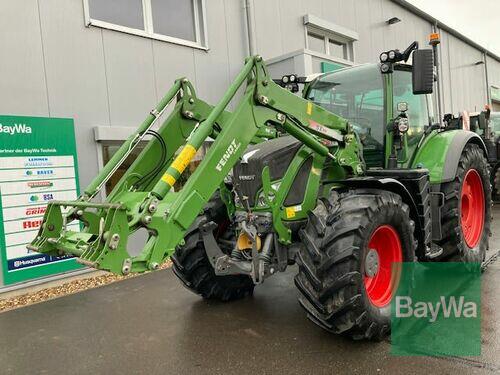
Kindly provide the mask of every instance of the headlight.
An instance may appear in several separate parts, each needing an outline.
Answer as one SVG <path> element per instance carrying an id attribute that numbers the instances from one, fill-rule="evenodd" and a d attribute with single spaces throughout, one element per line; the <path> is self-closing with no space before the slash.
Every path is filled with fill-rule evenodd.
<path id="1" fill-rule="evenodd" d="M 384 64 L 381 64 L 381 69 L 382 73 L 385 73 L 389 71 L 390 69 L 390 65 L 386 63 L 382 63 Z"/>
<path id="2" fill-rule="evenodd" d="M 398 128 L 399 132 L 403 134 L 407 132 L 409 129 L 409 123 L 408 119 L 405 118 L 401 118 L 398 123 Z"/>
<path id="3" fill-rule="evenodd" d="M 392 50 L 388 52 L 388 57 L 390 60 L 394 60 L 396 56 L 396 54 L 394 50 Z"/>
<path id="4" fill-rule="evenodd" d="M 282 77 L 282 81 L 285 85 L 286 84 L 289 82 L 289 76 L 286 76 L 286 75 Z"/>
<path id="5" fill-rule="evenodd" d="M 388 54 L 385 52 L 381 54 L 380 57 L 380 61 L 382 62 L 386 62 L 388 59 Z"/>
<path id="6" fill-rule="evenodd" d="M 295 75 L 291 75 L 290 78 L 290 82 L 292 82 L 292 83 L 296 81 L 296 76 Z"/>

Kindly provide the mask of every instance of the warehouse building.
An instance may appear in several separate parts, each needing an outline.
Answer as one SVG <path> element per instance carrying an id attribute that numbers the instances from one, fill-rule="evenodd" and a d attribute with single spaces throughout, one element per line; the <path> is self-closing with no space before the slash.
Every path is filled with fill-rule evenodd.
<path id="1" fill-rule="evenodd" d="M 199 97 L 215 104 L 242 66 L 246 55 L 257 53 L 264 57 L 272 74 L 278 78 L 285 73 L 307 74 L 330 71 L 341 67 L 377 61 L 380 52 L 396 48 L 403 49 L 416 39 L 422 46 L 427 45 L 429 33 L 437 31 L 441 36 L 440 57 L 444 112 L 479 111 L 488 103 L 500 112 L 500 57 L 402 0 L 114 0 L 25 0 L 4 2 L 0 6 L 0 45 L 3 57 L 0 61 L 0 114 L 65 118 L 74 119 L 78 154 L 80 187 L 86 186 L 119 146 L 159 100 L 177 77 L 186 76 L 194 83 Z"/>

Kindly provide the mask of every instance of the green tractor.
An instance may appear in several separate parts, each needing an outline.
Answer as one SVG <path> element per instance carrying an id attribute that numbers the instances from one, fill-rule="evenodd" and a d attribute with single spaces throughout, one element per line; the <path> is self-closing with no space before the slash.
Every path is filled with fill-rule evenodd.
<path id="1" fill-rule="evenodd" d="M 478 134 L 484 141 L 487 151 L 487 158 L 490 168 L 490 180 L 492 187 L 492 196 L 494 200 L 500 200 L 500 186 L 500 112 L 491 112 L 489 106 L 486 106 L 485 110 L 481 112 L 471 113 L 463 113 L 457 116 L 450 114 L 443 115 L 445 124 L 448 129 L 464 129 L 472 131 Z"/>
<path id="2" fill-rule="evenodd" d="M 426 262 L 451 259 L 466 262 L 482 262 L 489 244 L 491 195 L 486 148 L 481 137 L 470 131 L 447 129 L 434 116 L 432 92 L 435 79 L 432 49 L 419 49 L 416 42 L 402 52 L 393 50 L 380 54 L 380 63 L 347 68 L 308 79 L 287 75 L 276 83 L 269 75 L 261 56 L 248 57 L 243 68 L 218 104 L 213 107 L 198 98 L 189 80 L 180 78 L 76 201 L 50 201 L 42 226 L 28 249 L 53 256 L 74 255 L 83 264 L 122 275 L 156 269 L 171 257 L 175 274 L 187 288 L 207 299 L 233 300 L 252 294 L 255 285 L 296 263 L 299 269 L 294 281 L 300 293 L 299 301 L 312 321 L 329 331 L 360 339 L 381 339 L 390 329 L 390 304 L 401 277 L 401 262 Z M 151 140 L 102 204 L 93 200 L 132 149 L 143 139 Z M 202 161 L 180 191 L 174 191 L 173 186 L 208 137 L 214 140 Z M 132 246 L 131 236 L 140 231 L 148 233 L 143 247 Z M 66 225 L 75 220 L 82 224 L 81 232 L 69 231 Z M 225 109 L 241 87 L 241 94 L 231 113 Z M 156 132 L 151 128 L 165 113 L 166 119 Z M 304 84 L 303 97 L 294 94 L 299 83 Z M 172 100 L 178 101 L 167 117 L 165 110 Z M 412 65 L 404 64 L 412 56 Z"/>

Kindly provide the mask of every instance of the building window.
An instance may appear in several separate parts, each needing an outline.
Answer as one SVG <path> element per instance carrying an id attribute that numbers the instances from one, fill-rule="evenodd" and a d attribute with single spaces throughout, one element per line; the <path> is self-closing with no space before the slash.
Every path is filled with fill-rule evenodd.
<path id="1" fill-rule="evenodd" d="M 320 35 L 318 35 L 312 32 L 308 32 L 307 35 L 308 44 L 307 49 L 322 53 L 326 53 L 325 42 L 325 37 Z"/>
<path id="2" fill-rule="evenodd" d="M 106 28 L 141 36 L 189 46 L 202 49 L 208 49 L 206 33 L 205 0 L 84 0 L 86 25 Z"/>
<path id="3" fill-rule="evenodd" d="M 306 15 L 304 18 L 304 23 L 306 30 L 306 49 L 323 54 L 329 55 L 335 59 L 351 62 L 354 62 L 354 42 L 359 38 L 356 32 L 320 19 L 312 15 Z"/>

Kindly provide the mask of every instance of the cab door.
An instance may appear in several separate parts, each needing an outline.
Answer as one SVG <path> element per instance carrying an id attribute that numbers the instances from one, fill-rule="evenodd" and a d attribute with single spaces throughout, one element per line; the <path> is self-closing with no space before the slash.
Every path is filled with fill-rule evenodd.
<path id="1" fill-rule="evenodd" d="M 398 154 L 398 167 L 408 167 L 414 155 L 418 145 L 424 134 L 425 128 L 434 123 L 433 106 L 432 96 L 423 94 L 419 95 L 413 94 L 411 66 L 396 66 L 392 76 L 393 94 L 393 116 L 396 117 L 401 113 L 398 110 L 398 103 L 407 103 L 407 109 L 406 114 L 409 121 L 409 130 L 402 139 L 403 147 Z"/>

